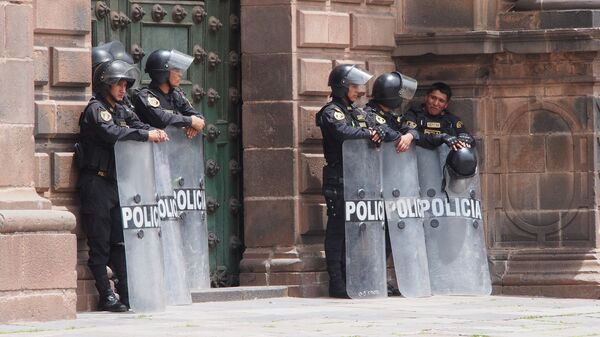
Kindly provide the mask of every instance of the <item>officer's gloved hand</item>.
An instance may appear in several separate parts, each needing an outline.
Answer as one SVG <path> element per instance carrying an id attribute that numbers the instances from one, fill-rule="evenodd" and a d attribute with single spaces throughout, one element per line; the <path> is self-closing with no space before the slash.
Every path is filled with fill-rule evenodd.
<path id="1" fill-rule="evenodd" d="M 458 137 L 443 133 L 445 134 L 440 135 L 442 140 L 448 147 L 453 148 L 460 143 Z"/>
<path id="2" fill-rule="evenodd" d="M 371 140 L 378 146 L 383 142 L 387 134 L 386 130 L 380 125 L 373 127 L 372 130 L 375 134 L 372 134 Z"/>
<path id="3" fill-rule="evenodd" d="M 475 140 L 474 139 L 472 136 L 466 133 L 462 133 L 458 134 L 458 140 L 464 143 L 469 145 L 473 145 Z"/>

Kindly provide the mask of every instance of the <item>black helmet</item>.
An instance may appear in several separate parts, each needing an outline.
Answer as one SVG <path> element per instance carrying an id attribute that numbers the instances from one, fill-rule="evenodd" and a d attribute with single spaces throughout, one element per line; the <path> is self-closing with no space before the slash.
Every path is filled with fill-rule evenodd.
<path id="1" fill-rule="evenodd" d="M 348 89 L 351 84 L 362 85 L 366 84 L 372 75 L 356 67 L 356 65 L 350 64 L 342 64 L 335 67 L 330 73 L 328 81 L 328 85 L 331 89 L 333 97 L 345 99 L 347 97 Z"/>
<path id="2" fill-rule="evenodd" d="M 465 178 L 472 177 L 476 173 L 477 163 L 477 157 L 473 148 L 462 148 L 456 151 L 450 151 L 447 157 L 446 162 L 446 166 L 451 174 L 456 177 L 461 178 Z"/>
<path id="3" fill-rule="evenodd" d="M 412 99 L 416 91 L 417 85 L 417 81 L 396 71 L 391 73 L 385 73 L 379 76 L 375 81 L 373 85 L 372 95 L 374 101 L 391 109 L 399 107 L 404 99 Z"/>
<path id="4" fill-rule="evenodd" d="M 95 68 L 100 64 L 108 61 L 117 60 L 121 60 L 125 62 L 130 64 L 134 64 L 132 57 L 127 53 L 123 44 L 119 41 L 111 41 L 111 42 L 92 48 L 92 67 Z"/>
<path id="5" fill-rule="evenodd" d="M 139 72 L 138 68 L 122 60 L 115 60 L 100 64 L 94 74 L 93 85 L 97 92 L 105 96 L 110 95 L 111 86 L 117 83 L 121 80 L 126 80 L 128 88 L 131 88 L 139 78 Z"/>
<path id="6" fill-rule="evenodd" d="M 179 52 L 176 50 L 171 50 L 159 49 L 151 53 L 146 61 L 145 72 L 148 73 L 153 82 L 160 84 L 168 82 L 170 70 L 178 69 L 183 71 L 187 70 L 193 61 L 193 57 Z"/>

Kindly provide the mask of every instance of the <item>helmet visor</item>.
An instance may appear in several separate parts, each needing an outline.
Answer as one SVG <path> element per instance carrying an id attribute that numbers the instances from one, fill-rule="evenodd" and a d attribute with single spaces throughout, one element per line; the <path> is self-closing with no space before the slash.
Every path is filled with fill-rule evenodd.
<path id="1" fill-rule="evenodd" d="M 405 99 L 409 100 L 413 98 L 415 94 L 417 89 L 418 83 L 416 80 L 408 76 L 404 75 L 399 72 L 394 72 L 396 73 L 400 76 L 401 80 L 401 87 L 398 93 L 398 95 L 404 99 Z"/>
<path id="2" fill-rule="evenodd" d="M 176 69 L 181 71 L 184 74 L 192 63 L 194 59 L 192 56 L 182 53 L 176 50 L 171 50 L 171 54 L 167 63 L 169 69 L 174 70 Z"/>
<path id="3" fill-rule="evenodd" d="M 140 77 L 140 72 L 138 68 L 124 61 L 120 60 L 115 60 L 110 64 L 101 76 L 100 80 L 105 83 L 111 85 L 117 83 L 122 79 L 128 81 L 128 87 L 131 88 L 135 86 L 138 81 Z"/>
<path id="4" fill-rule="evenodd" d="M 374 76 L 356 67 L 354 67 L 350 69 L 350 71 L 346 74 L 345 78 L 347 79 L 348 83 L 358 85 L 364 85 Z"/>

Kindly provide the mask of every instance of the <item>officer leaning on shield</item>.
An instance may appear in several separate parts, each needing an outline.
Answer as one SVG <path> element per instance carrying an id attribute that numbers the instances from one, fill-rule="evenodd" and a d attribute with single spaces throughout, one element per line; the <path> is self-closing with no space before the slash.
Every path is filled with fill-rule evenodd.
<path id="1" fill-rule="evenodd" d="M 426 127 L 438 124 L 427 124 L 418 112 L 410 111 L 408 120 L 392 114 L 393 110 L 399 108 L 404 99 L 411 99 L 416 91 L 416 81 L 398 72 L 385 73 L 377 78 L 373 86 L 372 98 L 362 110 L 355 105 L 359 92 L 359 86 L 366 84 L 372 76 L 355 65 L 345 64 L 334 67 L 330 74 L 328 84 L 331 88 L 331 100 L 316 114 L 316 124 L 320 127 L 323 138 L 323 149 L 326 165 L 323 169 L 323 181 L 322 192 L 325 198 L 328 216 L 325 239 L 325 250 L 327 269 L 330 278 L 329 287 L 329 296 L 339 298 L 348 298 L 345 281 L 345 250 L 353 247 L 345 247 L 345 224 L 343 178 L 342 145 L 344 141 L 355 139 L 369 139 L 378 145 L 382 142 L 395 142 L 396 152 L 403 152 L 408 150 L 413 140 L 419 145 L 433 147 L 438 146 L 444 143 L 456 150 L 469 147 L 474 143 L 473 139 L 465 130 L 462 121 L 445 110 L 451 95 L 437 85 L 429 92 L 423 113 L 428 113 L 439 120 L 439 132 L 434 135 L 419 127 L 422 123 Z M 453 156 L 452 162 L 463 167 L 462 171 L 470 171 L 476 161 L 472 160 L 475 156 L 467 156 L 467 168 L 460 156 Z M 386 238 L 386 255 L 390 256 L 389 238 Z M 426 110 L 429 105 L 435 105 L 440 111 Z M 434 98 L 428 98 L 433 92 Z"/>
<path id="2" fill-rule="evenodd" d="M 344 64 L 334 68 L 330 74 L 328 84 L 331 88 L 331 100 L 316 114 L 316 123 L 320 127 L 323 138 L 323 149 L 326 165 L 323 169 L 323 184 L 322 191 L 326 201 L 328 219 L 326 228 L 325 249 L 327 268 L 330 277 L 329 292 L 330 297 L 348 298 L 345 281 L 345 219 L 344 215 L 342 145 L 344 141 L 354 139 L 369 139 L 378 145 L 383 141 L 397 141 L 399 150 L 406 150 L 413 138 L 418 138 L 418 132 L 412 131 L 407 128 L 394 128 L 386 123 L 385 112 L 392 108 L 372 100 L 368 109 L 362 110 L 354 104 L 359 95 L 359 86 L 366 84 L 372 76 L 354 65 Z"/>
<path id="3" fill-rule="evenodd" d="M 75 147 L 75 156 L 80 172 L 78 186 L 80 193 L 80 208 L 82 229 L 86 235 L 89 248 L 88 265 L 94 277 L 99 296 L 99 310 L 121 312 L 129 310 L 129 302 L 123 231 L 116 177 L 114 146 L 116 142 L 125 140 L 163 142 L 168 140 L 167 134 L 161 129 L 169 125 L 187 127 L 186 133 L 190 138 L 195 136 L 204 128 L 204 120 L 201 114 L 194 109 L 178 87 L 182 75 L 191 63 L 192 57 L 175 51 L 158 50 L 150 55 L 146 68 L 152 79 L 151 88 L 143 89 L 136 105 L 143 109 L 146 124 L 138 118 L 127 96 L 127 89 L 132 88 L 139 79 L 140 75 L 130 55 L 126 53 L 123 45 L 117 40 L 92 49 L 92 61 L 93 96 L 79 118 L 80 138 Z M 114 293 L 109 282 L 107 267 L 111 268 L 118 297 Z"/>

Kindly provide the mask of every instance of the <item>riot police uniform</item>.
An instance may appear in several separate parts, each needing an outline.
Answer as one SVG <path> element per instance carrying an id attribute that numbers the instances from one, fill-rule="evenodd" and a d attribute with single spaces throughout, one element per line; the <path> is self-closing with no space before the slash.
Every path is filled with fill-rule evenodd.
<path id="1" fill-rule="evenodd" d="M 402 125 L 418 131 L 421 137 L 415 143 L 423 148 L 433 149 L 444 143 L 451 147 L 459 141 L 462 141 L 469 144 L 474 144 L 474 139 L 470 136 L 461 119 L 447 110 L 442 111 L 442 113 L 436 116 L 429 114 L 426 110 L 424 104 L 419 107 L 411 108 L 402 116 Z"/>
<path id="2" fill-rule="evenodd" d="M 149 74 L 152 80 L 149 86 L 140 90 L 134 102 L 135 108 L 138 115 L 142 121 L 158 128 L 165 128 L 169 125 L 180 127 L 192 127 L 192 116 L 203 119 L 204 117 L 200 112 L 196 111 L 181 89 L 177 86 L 172 85 L 169 80 L 169 71 L 177 69 L 183 71 L 185 71 L 193 61 L 192 57 L 178 52 L 174 50 L 170 51 L 166 50 L 155 50 L 148 58 L 145 68 L 145 72 Z M 169 91 L 166 93 L 161 90 L 160 85 L 168 83 Z"/>
<path id="3" fill-rule="evenodd" d="M 398 141 L 403 134 L 410 133 L 415 141 L 419 139 L 419 133 L 415 130 L 402 125 L 401 117 L 393 115 L 391 110 L 396 109 L 401 105 L 404 100 L 412 99 L 417 87 L 417 82 L 413 79 L 398 72 L 381 74 L 373 83 L 372 99 L 368 102 L 364 108 L 365 113 L 369 116 L 369 126 L 373 128 L 383 128 L 386 135 L 383 140 L 384 142 L 394 141 Z M 386 216 L 386 244 L 385 248 L 386 252 L 386 260 L 392 254 L 389 230 Z M 393 285 L 388 282 L 388 295 L 400 295 L 398 289 Z M 386 107 L 389 111 L 384 111 L 382 106 Z"/>
<path id="4" fill-rule="evenodd" d="M 132 66 L 122 61 L 118 60 L 107 62 L 99 66 L 94 80 L 98 96 L 91 99 L 79 119 L 80 139 L 76 147 L 76 157 L 80 171 L 78 184 L 81 206 L 80 210 L 82 227 L 88 238 L 89 254 L 88 265 L 95 279 L 95 284 L 100 296 L 100 310 L 119 311 L 127 311 L 128 293 L 123 232 L 116 179 L 114 144 L 120 140 L 148 141 L 151 126 L 141 122 L 133 112 L 126 106 L 117 102 L 113 107 L 108 101 L 110 86 L 124 79 L 130 87 L 136 80 Z M 116 285 L 121 301 L 117 300 L 110 286 L 106 266 L 110 266 L 117 278 Z"/>
<path id="5" fill-rule="evenodd" d="M 352 65 L 340 65 L 333 69 L 329 77 L 329 84 L 332 88 L 332 100 L 323 107 L 316 115 L 316 124 L 320 127 L 323 138 L 323 149 L 326 165 L 323 169 L 323 181 L 322 192 L 325 198 L 328 218 L 325 239 L 325 252 L 328 272 L 330 277 L 329 286 L 329 294 L 333 297 L 347 298 L 344 270 L 345 254 L 345 230 L 343 176 L 342 145 L 345 140 L 356 139 L 370 139 L 372 133 L 368 130 L 366 115 L 347 98 L 348 88 L 351 84 L 361 85 L 366 83 L 371 76 Z"/>

